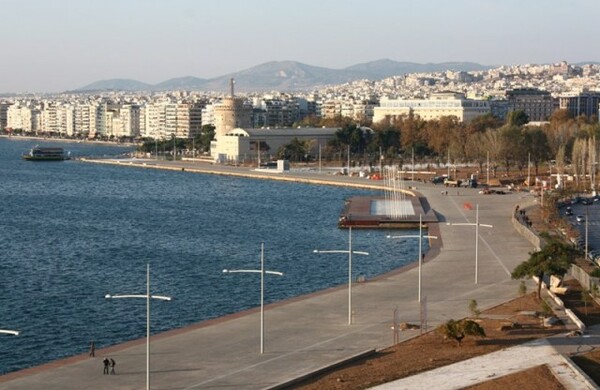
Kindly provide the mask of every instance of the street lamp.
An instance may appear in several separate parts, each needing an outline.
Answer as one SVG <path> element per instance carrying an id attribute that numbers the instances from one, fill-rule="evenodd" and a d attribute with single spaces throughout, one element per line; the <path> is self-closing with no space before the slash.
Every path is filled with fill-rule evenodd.
<path id="1" fill-rule="evenodd" d="M 478 284 L 478 252 L 479 230 L 479 226 L 487 227 L 489 228 L 493 228 L 493 225 L 483 224 L 479 223 L 479 206 L 477 203 L 476 208 L 476 223 L 448 223 L 448 225 L 455 226 L 475 226 L 475 265 L 475 284 Z"/>
<path id="2" fill-rule="evenodd" d="M 147 290 L 145 295 L 113 295 L 109 294 L 105 295 L 106 300 L 107 299 L 134 298 L 141 298 L 146 299 L 147 317 L 146 347 L 146 389 L 149 390 L 150 388 L 150 300 L 155 299 L 167 301 L 171 301 L 171 297 L 154 295 L 150 295 L 150 271 L 149 264 L 147 264 Z"/>
<path id="3" fill-rule="evenodd" d="M 348 324 L 351 325 L 352 323 L 352 254 L 369 255 L 369 252 L 357 251 L 352 251 L 352 228 L 353 227 L 349 226 L 349 243 L 348 250 L 313 250 L 314 253 L 343 253 L 348 254 Z"/>
<path id="4" fill-rule="evenodd" d="M 406 238 L 419 238 L 419 257 L 418 278 L 418 301 L 421 302 L 422 270 L 422 238 L 435 239 L 439 238 L 436 236 L 425 235 L 424 237 L 422 234 L 422 213 L 419 216 L 419 235 L 405 235 L 393 236 L 389 235 L 386 237 L 391 239 Z"/>
<path id="5" fill-rule="evenodd" d="M 237 269 L 224 269 L 223 273 L 261 273 L 261 296 L 260 329 L 260 354 L 264 354 L 264 275 L 268 274 L 280 276 L 284 276 L 282 272 L 274 271 L 269 271 L 264 269 L 264 243 L 261 243 L 261 270 Z"/>
<path id="6" fill-rule="evenodd" d="M 20 332 L 19 331 L 11 330 L 6 330 L 0 329 L 0 334 L 7 334 L 11 335 L 18 336 Z"/>

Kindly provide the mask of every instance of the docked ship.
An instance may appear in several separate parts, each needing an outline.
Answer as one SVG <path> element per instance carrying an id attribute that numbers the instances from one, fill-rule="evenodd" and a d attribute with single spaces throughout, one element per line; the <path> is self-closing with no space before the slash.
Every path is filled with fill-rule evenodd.
<path id="1" fill-rule="evenodd" d="M 29 161 L 60 161 L 69 160 L 70 156 L 64 152 L 64 148 L 54 147 L 42 147 L 34 146 L 28 153 L 23 155 L 22 158 Z"/>

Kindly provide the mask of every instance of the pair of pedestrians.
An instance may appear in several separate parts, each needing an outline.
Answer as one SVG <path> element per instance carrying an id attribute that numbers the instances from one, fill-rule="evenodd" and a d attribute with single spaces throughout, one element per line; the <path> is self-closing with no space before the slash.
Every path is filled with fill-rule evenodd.
<path id="1" fill-rule="evenodd" d="M 103 360 L 104 368 L 103 374 L 110 374 L 114 375 L 115 373 L 115 367 L 116 363 L 114 359 L 105 357 Z M 110 368 L 110 373 L 109 371 Z"/>

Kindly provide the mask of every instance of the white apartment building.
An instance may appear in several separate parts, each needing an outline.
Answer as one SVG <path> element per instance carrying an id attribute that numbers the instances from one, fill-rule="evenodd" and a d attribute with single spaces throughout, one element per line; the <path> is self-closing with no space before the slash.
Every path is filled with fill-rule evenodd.
<path id="1" fill-rule="evenodd" d="M 320 109 L 321 117 L 326 118 L 344 117 L 351 118 L 358 121 L 369 121 L 373 118 L 375 105 L 374 103 L 366 100 L 346 99 L 335 99 L 333 100 L 328 100 L 322 103 Z"/>
<path id="2" fill-rule="evenodd" d="M 27 106 L 17 103 L 12 105 L 7 108 L 7 123 L 6 127 L 13 130 L 20 129 L 24 131 L 30 132 L 34 130 L 33 124 L 34 122 L 33 118 L 34 116 L 32 108 Z"/>
<path id="3" fill-rule="evenodd" d="M 76 103 L 74 107 L 74 134 L 81 135 L 87 137 L 91 135 L 96 133 L 96 118 L 97 120 L 96 112 L 98 105 L 94 103 Z"/>
<path id="4" fill-rule="evenodd" d="M 141 136 L 144 137 L 164 139 L 173 137 L 182 138 L 190 138 L 199 133 L 203 123 L 202 118 L 204 103 L 200 102 L 193 102 L 189 103 L 179 102 L 159 101 L 161 102 L 147 103 L 139 109 L 139 131 Z"/>
<path id="5" fill-rule="evenodd" d="M 382 98 L 380 102 L 380 106 L 374 108 L 373 122 L 376 123 L 381 121 L 388 117 L 392 119 L 402 115 L 407 115 L 411 112 L 416 115 L 425 120 L 439 119 L 444 116 L 455 116 L 461 122 L 468 123 L 476 117 L 490 113 L 490 107 L 488 102 L 484 100 L 477 100 L 467 99 L 462 93 L 446 92 L 440 93 L 433 93 L 429 99 L 392 99 Z"/>
<path id="6" fill-rule="evenodd" d="M 74 107 L 70 104 L 61 104 L 57 109 L 56 115 L 57 125 L 58 130 L 60 135 L 73 136 L 74 134 Z"/>
<path id="7" fill-rule="evenodd" d="M 140 107 L 135 104 L 125 104 L 120 107 L 119 114 L 119 125 L 115 135 L 118 137 L 136 137 L 140 135 Z"/>
<path id="8" fill-rule="evenodd" d="M 208 125 L 213 125 L 214 127 L 215 122 L 214 105 L 212 104 L 207 104 L 201 111 L 201 126 Z"/>

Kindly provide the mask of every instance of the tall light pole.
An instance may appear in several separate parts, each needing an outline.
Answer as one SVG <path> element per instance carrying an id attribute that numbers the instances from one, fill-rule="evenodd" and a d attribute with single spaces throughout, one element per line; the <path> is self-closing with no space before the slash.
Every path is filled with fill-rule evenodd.
<path id="1" fill-rule="evenodd" d="M 412 149 L 412 171 L 411 180 L 414 181 L 415 165 L 414 146 Z"/>
<path id="2" fill-rule="evenodd" d="M 421 302 L 422 280 L 422 238 L 435 239 L 439 238 L 436 236 L 422 235 L 422 213 L 419 216 L 419 235 L 405 235 L 393 236 L 389 235 L 386 237 L 391 239 L 406 238 L 419 238 L 419 253 L 418 257 L 419 261 L 418 272 L 418 301 Z"/>
<path id="3" fill-rule="evenodd" d="M 588 257 L 588 248 L 589 250 L 588 243 L 588 207 L 589 207 L 586 202 L 585 211 L 586 209 L 585 220 L 585 259 L 589 258 Z"/>
<path id="4" fill-rule="evenodd" d="M 176 137 L 174 133 L 173 138 L 173 161 L 176 161 Z"/>
<path id="5" fill-rule="evenodd" d="M 224 269 L 223 273 L 261 273 L 261 295 L 260 299 L 261 303 L 260 318 L 260 354 L 264 354 L 264 275 L 268 274 L 280 276 L 284 276 L 282 272 L 274 271 L 269 271 L 264 269 L 264 243 L 261 243 L 261 255 L 260 259 L 261 263 L 261 270 L 239 269 Z"/>
<path id="6" fill-rule="evenodd" d="M 362 251 L 352 251 L 352 228 L 353 227 L 349 226 L 349 231 L 348 250 L 321 250 L 315 249 L 312 253 L 341 253 L 348 254 L 348 324 L 351 325 L 352 323 L 352 254 L 369 255 L 369 253 Z"/>
<path id="7" fill-rule="evenodd" d="M 347 151 L 348 157 L 347 155 L 348 159 L 347 163 L 348 169 L 348 176 L 350 176 L 350 144 L 348 144 Z"/>
<path id="8" fill-rule="evenodd" d="M 489 180 L 490 180 L 489 175 L 489 163 L 490 165 L 489 158 L 489 151 L 487 151 L 487 155 L 486 172 L 487 176 L 486 177 L 486 184 L 488 188 L 490 187 Z"/>
<path id="9" fill-rule="evenodd" d="M 109 294 L 105 295 L 106 300 L 107 299 L 134 298 L 141 298 L 146 299 L 147 318 L 146 331 L 146 389 L 149 390 L 150 388 L 150 300 L 155 299 L 167 301 L 171 301 L 171 297 L 166 296 L 150 295 L 150 268 L 148 263 L 147 265 L 147 287 L 145 295 L 113 295 Z"/>
<path id="10" fill-rule="evenodd" d="M 448 225 L 455 226 L 475 226 L 475 280 L 475 284 L 478 284 L 478 252 L 479 230 L 479 226 L 487 227 L 489 228 L 493 228 L 493 225 L 483 224 L 479 223 L 479 206 L 477 203 L 476 208 L 476 223 L 448 223 Z"/>
<path id="11" fill-rule="evenodd" d="M 318 153 L 319 155 L 319 173 L 321 173 L 322 164 L 321 159 L 321 143 L 319 143 Z"/>

